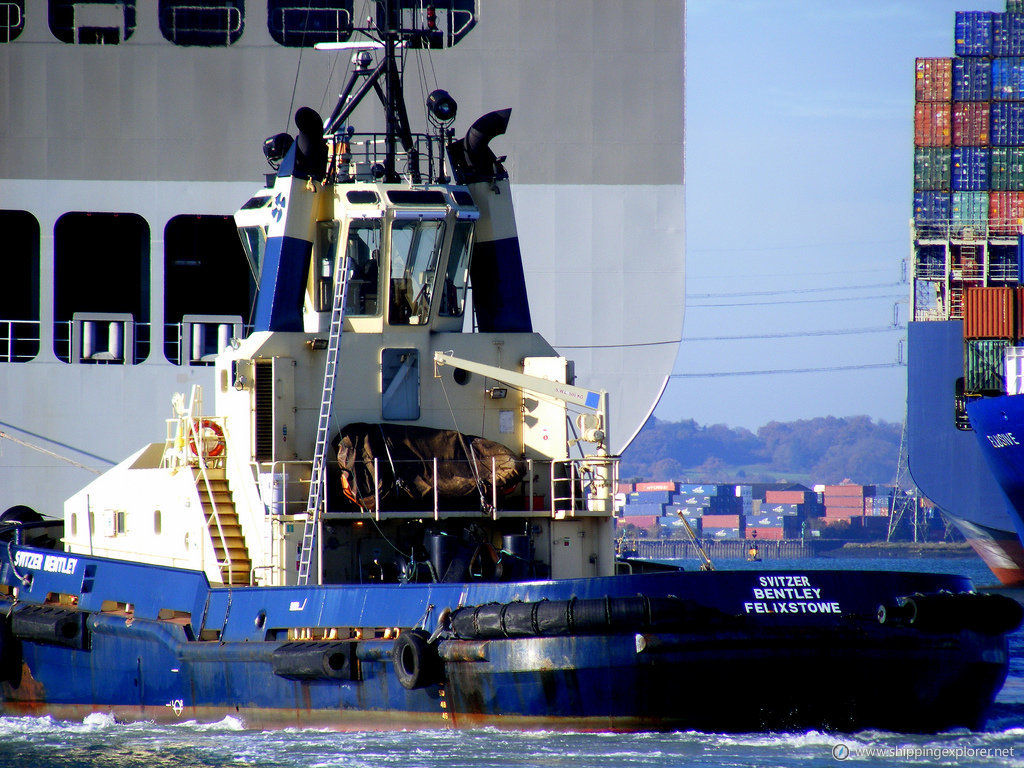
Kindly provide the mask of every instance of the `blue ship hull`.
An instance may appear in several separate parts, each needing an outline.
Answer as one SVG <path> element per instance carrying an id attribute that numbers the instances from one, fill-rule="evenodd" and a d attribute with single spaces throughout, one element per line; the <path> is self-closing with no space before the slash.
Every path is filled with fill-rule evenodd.
<path id="1" fill-rule="evenodd" d="M 967 408 L 980 450 L 985 457 L 989 468 L 1005 495 L 1004 508 L 1018 537 L 1024 540 L 1024 395 L 1005 396 L 981 398 L 968 404 Z"/>
<path id="2" fill-rule="evenodd" d="M 916 485 L 957 527 L 1001 582 L 1008 584 L 1024 583 L 1024 551 L 1000 484 L 990 470 L 984 452 L 973 431 L 957 429 L 955 421 L 955 381 L 964 376 L 963 322 L 959 320 L 947 321 L 912 322 L 908 324 L 908 456 L 910 473 Z M 969 408 L 973 425 L 975 404 Z"/>
<path id="3" fill-rule="evenodd" d="M 879 572 L 675 572 L 557 581 L 211 589 L 203 573 L 14 547 L 0 548 L 2 707 L 3 712 L 77 718 L 99 710 L 127 720 L 217 720 L 232 714 L 254 728 L 303 726 L 348 729 L 497 727 L 619 730 L 803 728 L 933 730 L 981 724 L 1008 671 L 1005 632 L 1020 621 L 1020 608 L 1008 599 L 967 594 L 971 582 L 959 576 Z M 335 628 L 338 638 L 293 643 L 288 638 Z M 909 615 L 907 597 L 919 602 Z M 533 617 L 515 623 L 513 613 Z"/>

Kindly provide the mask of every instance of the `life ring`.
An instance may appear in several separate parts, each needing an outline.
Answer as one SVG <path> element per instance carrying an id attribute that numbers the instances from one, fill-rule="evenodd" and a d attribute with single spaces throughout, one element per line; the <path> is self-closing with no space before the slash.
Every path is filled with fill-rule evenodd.
<path id="1" fill-rule="evenodd" d="M 222 428 L 216 423 L 208 419 L 196 420 L 193 423 L 193 428 L 189 436 L 189 446 L 193 455 L 199 456 L 200 453 L 196 438 L 198 436 L 205 443 L 203 439 L 203 433 L 206 429 L 215 435 L 217 441 L 211 449 L 205 452 L 206 456 L 212 458 L 218 457 L 224 452 L 226 445 Z"/>
<path id="2" fill-rule="evenodd" d="M 392 660 L 395 673 L 401 685 L 408 691 L 441 682 L 441 663 L 435 647 L 428 644 L 429 636 L 424 630 L 413 630 L 401 633 L 393 645 Z"/>

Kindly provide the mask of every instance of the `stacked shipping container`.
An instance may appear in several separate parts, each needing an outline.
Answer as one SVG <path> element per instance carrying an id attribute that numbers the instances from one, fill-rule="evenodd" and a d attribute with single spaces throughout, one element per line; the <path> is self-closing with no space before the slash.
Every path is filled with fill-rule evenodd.
<path id="1" fill-rule="evenodd" d="M 915 97 L 914 216 L 919 232 L 941 237 L 951 226 L 955 232 L 965 227 L 993 228 L 996 234 L 1012 237 L 1018 233 L 1024 213 L 1024 159 L 1020 150 L 1024 145 L 1024 16 L 1018 3 L 1009 3 L 1009 12 L 965 11 L 956 13 L 956 58 L 921 58 L 916 61 Z"/>
<path id="2" fill-rule="evenodd" d="M 970 394 L 996 394 L 1004 391 L 1006 374 L 1005 357 L 1008 348 L 1024 340 L 1024 288 L 990 286 L 969 288 L 965 291 L 964 312 L 965 373 L 964 390 Z"/>
<path id="3" fill-rule="evenodd" d="M 680 517 L 684 517 L 697 534 L 710 539 L 732 539 L 755 538 L 774 540 L 799 537 L 805 533 L 804 522 L 809 518 L 821 516 L 822 511 L 817 493 L 801 486 L 770 486 L 656 483 L 638 483 L 633 485 L 619 483 L 617 528 L 624 529 L 629 526 L 647 531 L 651 535 L 685 535 Z"/>

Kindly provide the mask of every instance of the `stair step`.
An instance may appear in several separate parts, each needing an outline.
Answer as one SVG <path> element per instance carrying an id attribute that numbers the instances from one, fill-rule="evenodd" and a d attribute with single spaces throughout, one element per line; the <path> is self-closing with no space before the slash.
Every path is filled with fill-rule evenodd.
<path id="1" fill-rule="evenodd" d="M 235 543 L 230 542 L 227 550 L 230 554 L 233 561 L 237 561 L 241 559 L 249 559 L 247 550 L 241 542 Z M 219 559 L 223 558 L 224 548 L 219 543 L 215 543 L 214 549 L 217 554 Z"/>
<path id="2" fill-rule="evenodd" d="M 244 539 L 239 518 L 234 506 L 231 490 L 222 470 L 208 471 L 205 480 L 199 470 L 193 471 L 201 507 L 207 522 L 222 581 L 226 586 L 249 586 L 252 563 Z M 230 557 L 230 570 L 227 564 Z"/>
<path id="3" fill-rule="evenodd" d="M 225 505 L 233 505 L 233 501 L 232 494 L 227 491 L 214 491 L 213 500 L 218 506 Z M 206 492 L 200 492 L 199 496 L 201 503 L 205 504 L 209 503 L 210 497 Z"/>
<path id="4" fill-rule="evenodd" d="M 237 514 L 232 507 L 226 507 L 218 504 L 216 507 L 207 503 L 203 503 L 202 508 L 208 519 L 216 512 L 217 516 L 223 521 L 227 519 L 237 520 Z"/>

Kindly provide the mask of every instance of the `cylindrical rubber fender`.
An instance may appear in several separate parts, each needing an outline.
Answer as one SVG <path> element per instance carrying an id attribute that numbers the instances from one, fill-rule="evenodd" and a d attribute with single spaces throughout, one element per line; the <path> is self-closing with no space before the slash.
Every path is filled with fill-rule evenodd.
<path id="1" fill-rule="evenodd" d="M 534 602 L 491 603 L 478 606 L 467 606 L 454 611 L 451 616 L 451 629 L 457 637 L 464 640 L 521 637 L 544 637 L 611 632 L 624 632 L 678 625 L 688 619 L 712 621 L 722 615 L 716 610 L 687 604 L 675 597 L 649 598 L 641 595 L 628 597 L 572 598 L 568 600 L 542 600 Z"/>
<path id="2" fill-rule="evenodd" d="M 683 600 L 675 596 L 647 597 L 648 625 L 652 628 L 658 628 L 668 626 L 675 626 L 686 621 L 692 620 L 703 622 L 723 617 L 722 611 L 705 606 L 701 606 L 691 600 Z"/>
<path id="3" fill-rule="evenodd" d="M 536 612 L 539 602 L 513 602 L 504 605 L 502 613 L 502 629 L 505 637 L 532 637 L 538 634 L 536 623 Z"/>
<path id="4" fill-rule="evenodd" d="M 273 674 L 290 679 L 301 680 L 324 679 L 352 679 L 354 643 L 344 642 L 288 642 L 273 650 L 272 659 Z"/>
<path id="5" fill-rule="evenodd" d="M 570 634 L 583 634 L 603 631 L 609 629 L 608 608 L 608 598 L 579 599 L 573 598 L 568 603 Z"/>
<path id="6" fill-rule="evenodd" d="M 1014 630 L 1019 627 L 1024 616 L 1024 609 L 1014 600 L 1003 595 L 989 594 L 940 592 L 909 597 L 905 602 L 912 607 L 913 615 L 907 622 L 912 626 L 927 631 L 956 631 L 967 629 L 989 634 L 1003 634 Z"/>
<path id="7" fill-rule="evenodd" d="M 392 660 L 395 673 L 401 685 L 408 690 L 420 688 L 441 682 L 443 674 L 443 666 L 435 646 L 428 644 L 429 634 L 422 630 L 411 630 L 401 634 L 395 642 L 392 654 Z"/>
<path id="8" fill-rule="evenodd" d="M 535 624 L 538 636 L 560 636 L 570 634 L 570 624 L 568 608 L 568 601 L 556 601 L 542 600 L 537 603 L 535 613 Z"/>
<path id="9" fill-rule="evenodd" d="M 11 631 L 14 636 L 24 640 L 62 646 L 77 649 L 88 649 L 88 637 L 85 620 L 87 614 L 74 609 L 62 608 L 54 606 L 23 605 L 16 608 L 11 615 Z"/>
<path id="10" fill-rule="evenodd" d="M 502 613 L 504 608 L 504 604 L 494 603 L 490 603 L 478 607 L 474 612 L 474 625 L 476 634 L 482 637 L 501 637 L 505 634 L 502 628 Z"/>
<path id="11" fill-rule="evenodd" d="M 916 614 L 916 607 L 914 603 L 906 599 L 892 603 L 879 605 L 877 611 L 877 618 L 879 623 L 886 626 L 905 625 L 911 623 Z"/>
<path id="12" fill-rule="evenodd" d="M 650 602 L 645 596 L 636 596 L 632 597 L 611 598 L 607 609 L 609 622 L 613 627 L 627 629 L 638 627 L 646 627 L 651 625 L 651 611 Z"/>

